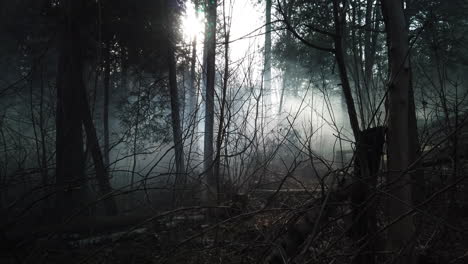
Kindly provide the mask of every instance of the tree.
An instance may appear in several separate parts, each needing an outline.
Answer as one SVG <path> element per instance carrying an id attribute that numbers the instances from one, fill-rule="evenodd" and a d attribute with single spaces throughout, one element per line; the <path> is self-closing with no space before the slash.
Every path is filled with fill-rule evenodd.
<path id="1" fill-rule="evenodd" d="M 369 147 L 365 137 L 367 134 L 360 130 L 357 112 L 356 111 L 350 83 L 347 72 L 345 58 L 345 50 L 343 46 L 344 31 L 346 20 L 346 15 L 344 11 L 345 3 L 333 0 L 333 13 L 335 29 L 334 38 L 334 52 L 339 72 L 343 92 L 348 112 L 348 116 L 357 146 L 356 151 L 356 163 L 360 165 L 354 169 L 358 172 L 354 181 L 354 187 L 351 199 L 354 203 L 353 214 L 354 229 L 360 230 L 355 233 L 354 239 L 359 248 L 354 263 L 373 263 L 375 260 L 373 255 L 364 251 L 372 251 L 373 244 L 369 239 L 366 232 L 372 232 L 372 227 L 376 224 L 369 221 L 375 219 L 372 212 L 368 209 L 361 209 L 366 201 L 371 195 L 369 191 L 375 188 L 376 183 L 375 178 L 379 167 L 370 165 L 375 162 L 368 159 L 369 155 L 367 150 Z M 358 226 L 363 226 L 368 227 L 363 229 Z M 377 168 L 372 171 L 373 166 Z M 365 230 L 370 227 L 371 230 Z M 378 159 L 377 164 L 379 163 L 380 159 Z"/>
<path id="2" fill-rule="evenodd" d="M 226 137 L 226 133 L 227 125 L 224 123 L 230 123 L 225 116 L 228 108 L 227 99 L 228 83 L 230 74 L 229 67 L 229 48 L 230 30 L 227 19 L 226 10 L 225 1 L 223 1 L 223 22 L 224 44 L 224 70 L 221 95 L 220 102 L 220 110 L 216 142 L 216 154 L 214 158 L 213 167 L 213 173 L 218 182 L 223 182 L 223 180 L 220 169 L 221 159 L 221 152 L 224 138 Z"/>
<path id="3" fill-rule="evenodd" d="M 280 99 L 278 111 L 278 115 L 281 115 L 285 98 L 285 93 L 290 83 L 291 73 L 291 67 L 290 63 L 286 62 L 282 68 L 283 72 L 282 85 L 280 95 Z M 292 39 L 291 32 L 288 30 L 286 30 L 284 38 L 284 53 L 288 54 L 292 50 L 294 49 L 291 44 L 293 40 Z M 282 5 L 285 6 L 284 14 L 286 15 L 288 21 L 289 19 L 290 21 L 290 16 L 292 8 L 294 1 L 289 1 Z M 295 94 L 297 97 L 297 89 L 295 89 L 296 93 Z"/>
<path id="4" fill-rule="evenodd" d="M 110 97 L 109 91 L 111 82 L 110 78 L 111 66 L 111 43 L 110 39 L 105 41 L 104 58 L 103 56 L 104 62 L 104 76 L 103 80 L 104 92 L 103 117 L 104 129 L 103 131 L 104 135 L 104 146 L 103 150 L 104 158 L 104 163 L 107 168 L 110 164 L 109 153 L 110 150 L 109 145 L 109 102 Z"/>
<path id="5" fill-rule="evenodd" d="M 266 9 L 265 14 L 266 18 L 265 25 L 265 30 L 264 65 L 264 104 L 266 104 L 266 108 L 265 111 L 268 111 L 271 101 L 271 66 L 272 68 L 271 61 L 271 54 L 272 44 L 271 33 L 272 29 L 271 18 L 272 0 L 266 0 Z"/>
<path id="6" fill-rule="evenodd" d="M 184 176 L 185 170 L 183 143 L 181 123 L 180 115 L 179 96 L 177 84 L 175 50 L 175 46 L 176 38 L 174 37 L 175 33 L 175 13 L 177 6 L 174 6 L 173 1 L 166 1 L 167 15 L 167 20 L 166 20 L 168 48 L 167 57 L 169 76 L 169 86 L 171 105 L 171 114 L 173 134 L 173 138 L 175 149 L 176 176 L 174 185 L 176 189 L 175 196 L 175 203 L 178 204 L 180 198 L 180 190 L 182 189 L 185 182 Z"/>
<path id="7" fill-rule="evenodd" d="M 290 14 L 287 17 L 283 9 L 280 7 L 287 29 L 292 33 L 294 37 L 310 48 L 333 54 L 336 63 L 349 121 L 356 144 L 356 148 L 355 177 L 353 181 L 354 188 L 351 195 L 351 199 L 353 203 L 353 228 L 358 232 L 354 232 L 354 239 L 359 250 L 355 259 L 354 257 L 354 263 L 373 263 L 375 260 L 373 255 L 368 252 L 373 250 L 373 243 L 369 239 L 368 232 L 373 232 L 375 224 L 375 212 L 366 208 L 365 204 L 371 196 L 370 190 L 375 189 L 378 167 L 372 164 L 378 163 L 381 159 L 369 161 L 369 140 L 363 138 L 373 130 L 368 130 L 363 122 L 363 130 L 359 124 L 359 116 L 357 112 L 351 84 L 348 73 L 345 42 L 347 26 L 347 1 L 333 0 L 330 8 L 333 19 L 333 25 L 323 25 L 327 29 L 323 29 L 314 24 L 308 25 L 309 35 L 318 35 L 326 38 L 334 47 L 328 46 L 316 41 L 312 41 L 303 36 L 301 36 L 291 23 Z M 371 153 L 378 153 L 379 145 L 377 139 L 372 139 L 375 150 Z M 322 18 L 327 13 L 322 10 L 323 14 L 319 14 L 317 20 Z M 329 8 L 329 4 L 324 1 L 323 6 Z M 380 155 L 372 155 L 377 159 Z M 315 39 L 321 39 L 315 36 Z"/>
<path id="8" fill-rule="evenodd" d="M 190 166 L 192 155 L 192 149 L 194 146 L 196 150 L 198 146 L 198 139 L 196 135 L 198 131 L 198 123 L 199 107 L 198 103 L 199 93 L 198 91 L 199 85 L 197 85 L 197 73 L 196 69 L 197 61 L 197 35 L 194 35 L 192 41 L 191 46 L 190 67 L 190 71 L 188 93 L 189 98 L 188 103 L 188 115 L 187 124 L 189 124 L 187 128 L 191 131 L 189 151 L 188 150 L 187 166 Z M 198 19 L 199 14 L 198 7 L 199 9 L 199 4 L 198 0 L 196 0 L 195 3 L 196 18 Z"/>
<path id="9" fill-rule="evenodd" d="M 83 104 L 81 110 L 83 114 L 83 123 L 86 132 L 87 146 L 91 153 L 96 173 L 96 177 L 98 184 L 99 190 L 102 196 L 100 199 L 102 199 L 104 204 L 105 210 L 107 215 L 118 215 L 118 210 L 117 205 L 113 195 L 113 191 L 111 185 L 109 181 L 108 165 L 105 163 L 93 121 L 87 96 L 86 90 L 83 83 L 81 87 L 81 96 Z"/>
<path id="10" fill-rule="evenodd" d="M 205 4 L 206 10 L 205 43 L 206 76 L 205 105 L 205 117 L 204 152 L 204 171 L 206 176 L 207 192 L 205 195 L 206 202 L 211 204 L 218 200 L 218 180 L 213 172 L 214 136 L 214 104 L 215 82 L 215 66 L 216 44 L 216 29 L 217 7 L 217 0 L 206 0 Z"/>
<path id="11" fill-rule="evenodd" d="M 82 77 L 83 71 L 82 39 L 80 27 L 80 15 L 83 9 L 83 3 L 69 0 L 62 2 L 63 13 L 65 18 L 61 35 L 61 42 L 58 66 L 57 85 L 57 102 L 56 111 L 57 115 L 56 126 L 56 183 L 57 189 L 56 208 L 59 218 L 63 219 L 85 203 L 86 191 L 86 180 L 84 168 L 85 164 L 85 160 L 83 148 L 82 115 L 83 103 L 81 93 L 83 82 Z"/>
<path id="12" fill-rule="evenodd" d="M 83 148 L 83 134 L 82 125 L 86 130 L 86 137 L 92 153 L 97 178 L 101 194 L 105 197 L 105 205 L 107 213 L 112 215 L 117 213 L 117 207 L 113 197 L 106 197 L 112 192 L 97 137 L 86 95 L 85 84 L 83 79 L 84 55 L 84 38 L 82 34 L 81 15 L 84 11 L 84 4 L 73 1 L 63 1 L 63 7 L 65 18 L 65 24 L 62 34 L 62 41 L 60 53 L 57 82 L 56 158 L 57 166 L 56 172 L 57 198 L 57 210 L 62 219 L 67 216 L 86 203 L 86 191 L 85 158 Z"/>
<path id="13" fill-rule="evenodd" d="M 408 27 L 404 14 L 402 1 L 381 0 L 383 14 L 387 35 L 389 68 L 390 72 L 387 85 L 388 93 L 388 104 L 387 108 L 389 121 L 388 122 L 387 142 L 388 160 L 388 176 L 387 180 L 391 185 L 390 192 L 389 213 L 390 221 L 397 221 L 389 227 L 388 249 L 396 255 L 401 252 L 402 256 L 396 256 L 398 263 L 413 263 L 413 243 L 414 228 L 413 219 L 410 214 L 412 201 L 411 180 L 410 176 L 406 171 L 412 162 L 411 158 L 414 151 L 414 145 L 409 141 L 411 137 L 410 120 L 412 97 L 410 93 L 411 83 L 411 69 L 409 59 L 410 54 Z"/>

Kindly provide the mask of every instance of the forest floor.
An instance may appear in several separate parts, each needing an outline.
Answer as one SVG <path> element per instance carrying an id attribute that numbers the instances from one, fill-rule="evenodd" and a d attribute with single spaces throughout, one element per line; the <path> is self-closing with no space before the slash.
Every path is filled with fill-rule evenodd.
<path id="1" fill-rule="evenodd" d="M 248 209 L 240 212 L 226 210 L 208 217 L 206 209 L 190 208 L 171 213 L 161 213 L 150 216 L 130 217 L 118 217 L 111 221 L 106 222 L 107 227 L 114 227 L 103 231 L 90 229 L 61 236 L 51 235 L 30 239 L 28 243 L 12 245 L 1 254 L 0 259 L 2 263 L 114 263 L 232 263 L 261 263 L 281 242 L 281 238 L 288 230 L 290 223 L 296 221 L 305 210 L 316 210 L 304 205 L 305 198 L 303 193 L 298 193 L 278 203 L 270 209 L 263 209 L 264 200 L 251 198 Z M 417 215 L 418 227 L 417 251 L 421 256 L 420 264 L 437 263 L 468 263 L 468 218 L 447 219 L 443 214 L 443 209 L 437 210 L 433 207 L 424 209 L 435 217 L 428 217 L 423 214 Z M 346 234 L 347 224 L 343 212 L 328 217 L 317 230 L 316 235 L 307 239 L 307 250 L 300 251 L 293 263 L 305 263 L 311 259 L 314 263 L 349 263 L 357 250 Z M 377 252 L 378 263 L 386 263 L 388 260 L 383 252 Z M 82 225 L 89 226 L 84 220 Z"/>

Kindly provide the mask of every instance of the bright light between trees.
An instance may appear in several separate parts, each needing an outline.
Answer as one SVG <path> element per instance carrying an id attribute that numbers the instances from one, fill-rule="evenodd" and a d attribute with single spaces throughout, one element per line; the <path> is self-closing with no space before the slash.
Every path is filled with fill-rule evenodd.
<path id="1" fill-rule="evenodd" d="M 203 34 L 204 26 L 204 15 L 200 10 L 195 10 L 195 7 L 193 3 L 186 3 L 186 9 L 185 14 L 182 18 L 182 29 L 184 37 L 187 41 L 192 41 L 195 36 L 199 39 L 201 39 Z"/>

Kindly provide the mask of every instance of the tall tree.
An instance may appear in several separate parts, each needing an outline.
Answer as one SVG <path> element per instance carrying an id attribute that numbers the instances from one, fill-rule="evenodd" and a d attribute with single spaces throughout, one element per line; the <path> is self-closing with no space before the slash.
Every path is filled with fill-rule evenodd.
<path id="1" fill-rule="evenodd" d="M 183 184 L 185 182 L 184 177 L 185 170 L 184 157 L 182 133 L 180 114 L 179 94 L 178 92 L 176 71 L 175 48 L 176 38 L 174 37 L 175 33 L 175 14 L 177 6 L 177 1 L 166 1 L 167 19 L 166 28 L 168 45 L 167 60 L 169 72 L 169 86 L 171 105 L 171 114 L 173 134 L 173 138 L 175 150 L 176 175 L 174 184 L 176 191 L 173 193 L 176 194 L 174 201 L 175 201 L 176 206 L 181 198 L 179 194 Z"/>
<path id="2" fill-rule="evenodd" d="M 197 75 L 196 69 L 197 61 L 197 34 L 194 34 L 191 45 L 190 71 L 189 83 L 189 87 L 188 96 L 189 94 L 188 103 L 188 117 L 187 121 L 188 127 L 187 127 L 190 131 L 190 140 L 187 161 L 187 169 L 190 164 L 192 156 L 192 149 L 194 146 L 196 150 L 198 146 L 198 139 L 196 135 L 198 131 L 198 117 L 199 111 L 198 100 L 199 92 L 198 94 Z M 198 0 L 195 0 L 195 7 L 196 17 L 198 21 L 199 12 L 198 14 L 199 3 Z"/>
<path id="3" fill-rule="evenodd" d="M 111 191 L 108 175 L 106 171 L 87 99 L 83 74 L 85 41 L 84 40 L 81 16 L 84 12 L 84 3 L 70 0 L 62 2 L 65 20 L 61 43 L 57 83 L 56 159 L 57 165 L 56 173 L 57 197 L 57 208 L 59 216 L 64 217 L 69 215 L 80 206 L 84 206 L 86 199 L 86 189 L 85 160 L 83 148 L 83 134 L 82 125 L 86 130 L 86 137 L 93 159 L 100 191 L 103 196 L 108 196 Z M 117 208 L 113 197 L 106 197 L 105 204 L 107 214 L 117 214 Z"/>
<path id="4" fill-rule="evenodd" d="M 271 55 L 272 45 L 271 32 L 272 28 L 271 23 L 271 18 L 272 0 L 266 0 L 266 9 L 265 14 L 266 18 L 265 23 L 265 36 L 264 59 L 264 104 L 266 104 L 267 110 L 270 106 L 271 100 Z"/>
<path id="5" fill-rule="evenodd" d="M 99 190 L 102 197 L 99 199 L 102 199 L 104 204 L 105 210 L 107 215 L 116 215 L 118 211 L 117 205 L 112 193 L 113 191 L 109 179 L 109 172 L 106 164 L 103 157 L 96 131 L 93 121 L 84 84 L 80 87 L 81 93 L 82 106 L 83 120 L 83 125 L 85 129 L 86 133 L 87 146 L 91 153 L 93 161 L 96 174 L 96 179 L 98 183 Z"/>
<path id="6" fill-rule="evenodd" d="M 197 60 L 196 62 L 197 52 L 197 34 L 194 34 L 191 45 L 190 71 L 189 90 L 189 118 L 192 119 L 196 119 L 197 113 L 196 115 L 197 110 L 198 96 L 196 82 L 196 68 Z M 195 7 L 196 17 L 198 21 L 198 0 L 196 0 L 195 3 Z"/>
<path id="7" fill-rule="evenodd" d="M 205 197 L 206 201 L 204 202 L 212 203 L 218 199 L 218 180 L 213 172 L 214 136 L 214 103 L 215 81 L 215 66 L 216 44 L 216 28 L 217 6 L 217 0 L 205 0 L 206 16 L 205 41 L 205 66 L 206 77 L 205 98 L 205 123 L 204 146 L 204 170 L 206 175 L 207 191 Z"/>
<path id="8" fill-rule="evenodd" d="M 282 85 L 280 93 L 280 98 L 278 111 L 278 115 L 282 115 L 281 114 L 283 110 L 283 106 L 285 101 L 285 94 L 291 83 L 291 71 L 292 71 L 290 63 L 287 61 L 283 64 L 282 71 L 283 69 Z M 289 54 L 294 48 L 292 44 L 293 38 L 292 40 L 292 35 L 290 30 L 286 30 L 284 37 L 284 47 L 285 45 L 284 52 L 285 54 Z M 290 18 L 294 4 L 294 0 L 289 1 L 284 1 L 283 5 L 284 9 L 283 11 L 287 21 L 290 21 L 291 17 Z M 295 94 L 297 97 L 297 89 L 295 89 Z"/>
<path id="9" fill-rule="evenodd" d="M 229 76 L 230 75 L 229 68 L 229 54 L 230 24 L 227 17 L 226 12 L 225 2 L 223 1 L 223 16 L 224 50 L 224 70 L 223 81 L 220 102 L 220 110 L 218 126 L 218 130 L 216 142 L 216 154 L 214 158 L 213 173 L 218 182 L 222 180 L 220 171 L 221 157 L 221 153 L 223 142 L 226 132 L 226 126 L 225 114 L 227 106 L 227 95 Z"/>
<path id="10" fill-rule="evenodd" d="M 410 140 L 412 133 L 410 125 L 410 111 L 414 111 L 412 104 L 413 97 L 410 93 L 411 85 L 411 69 L 409 59 L 409 40 L 408 27 L 404 14 L 402 1 L 381 0 L 383 15 L 387 34 L 389 67 L 388 94 L 388 119 L 387 146 L 388 152 L 388 180 L 391 184 L 390 191 L 391 197 L 389 205 L 389 213 L 390 221 L 397 220 L 389 229 L 388 249 L 397 255 L 397 263 L 413 263 L 412 242 L 414 231 L 413 217 L 408 213 L 411 208 L 412 201 L 411 180 L 410 176 L 406 171 L 412 160 L 414 149 L 414 145 Z"/>
<path id="11" fill-rule="evenodd" d="M 346 20 L 345 3 L 338 0 L 333 0 L 333 10 L 335 33 L 333 37 L 334 41 L 334 53 L 339 72 L 343 92 L 348 112 L 349 121 L 357 144 L 356 153 L 358 168 L 355 168 L 357 172 L 356 177 L 353 184 L 354 186 L 352 195 L 354 224 L 354 228 L 358 231 L 360 226 L 372 226 L 369 220 L 374 218 L 368 210 L 361 210 L 364 206 L 364 204 L 370 195 L 369 191 L 375 187 L 376 181 L 372 180 L 377 176 L 371 174 L 372 167 L 368 158 L 368 145 L 362 136 L 366 134 L 360 131 L 358 116 L 356 110 L 346 67 L 345 50 L 343 46 L 345 24 Z M 365 232 L 356 232 L 355 240 L 360 250 L 357 256 L 354 260 L 354 263 L 374 263 L 374 256 L 364 251 L 372 251 L 371 247 L 373 244 L 365 240 Z M 375 168 L 375 174 L 379 168 Z M 357 187 L 367 187 L 364 189 Z"/>
<path id="12" fill-rule="evenodd" d="M 103 130 L 104 136 L 104 149 L 103 147 L 104 163 L 107 168 L 110 162 L 109 157 L 109 98 L 110 81 L 111 63 L 111 41 L 107 40 L 105 45 L 104 54 L 104 77 L 103 81 L 104 89 L 104 95 L 103 114 L 104 132 Z"/>
<path id="13" fill-rule="evenodd" d="M 86 180 L 84 168 L 85 164 L 85 158 L 83 149 L 82 116 L 82 107 L 81 87 L 83 84 L 83 61 L 82 40 L 80 26 L 80 16 L 83 10 L 83 1 L 78 1 L 68 0 L 61 2 L 64 16 L 64 21 L 61 36 L 60 52 L 58 66 L 57 84 L 56 127 L 56 179 L 57 193 L 56 206 L 58 217 L 64 218 L 69 215 L 81 205 L 84 203 L 86 194 L 85 190 Z"/>

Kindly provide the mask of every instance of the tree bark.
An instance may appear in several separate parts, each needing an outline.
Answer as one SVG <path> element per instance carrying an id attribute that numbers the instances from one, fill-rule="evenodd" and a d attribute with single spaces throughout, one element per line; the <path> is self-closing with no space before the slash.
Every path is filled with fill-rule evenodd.
<path id="1" fill-rule="evenodd" d="M 219 120 L 218 127 L 218 132 L 216 142 L 216 153 L 213 166 L 214 170 L 214 176 L 217 180 L 218 184 L 217 188 L 219 189 L 219 182 L 222 182 L 222 176 L 220 172 L 221 156 L 221 150 L 226 129 L 225 122 L 225 115 L 227 95 L 228 83 L 230 73 L 229 72 L 229 48 L 230 32 L 227 28 L 226 14 L 224 12 L 225 11 L 224 2 L 223 3 L 223 10 L 224 23 L 223 23 L 225 39 L 224 40 L 224 73 L 223 80 L 222 91 Z"/>
<path id="2" fill-rule="evenodd" d="M 385 127 L 375 127 L 369 129 L 363 130 L 361 134 L 361 142 L 357 146 L 357 153 L 364 153 L 368 168 L 369 173 L 368 178 L 364 178 L 361 172 L 363 169 L 360 158 L 355 161 L 355 180 L 352 187 L 351 198 L 353 226 L 351 232 L 352 237 L 356 243 L 360 250 L 353 259 L 351 263 L 362 264 L 370 264 L 375 263 L 375 254 L 376 246 L 374 242 L 368 239 L 375 236 L 376 228 L 376 206 L 375 199 L 370 199 L 375 191 L 377 183 L 377 175 L 379 171 L 381 159 L 383 152 L 383 147 L 385 140 Z"/>
<path id="3" fill-rule="evenodd" d="M 83 147 L 82 118 L 82 102 L 80 92 L 82 81 L 83 60 L 82 56 L 79 15 L 82 7 L 82 2 L 69 0 L 62 2 L 65 19 L 63 28 L 58 66 L 57 85 L 56 124 L 56 185 L 57 189 L 56 206 L 57 220 L 61 221 L 85 204 L 86 191 L 85 162 Z"/>
<path id="4" fill-rule="evenodd" d="M 171 114 L 173 134 L 173 138 L 175 149 L 175 156 L 176 170 L 174 188 L 175 186 L 174 199 L 175 205 L 178 205 L 181 199 L 181 191 L 185 182 L 185 170 L 184 157 L 182 133 L 180 114 L 179 93 L 178 93 L 176 69 L 175 52 L 175 39 L 173 36 L 174 27 L 171 26 L 175 23 L 174 19 L 174 11 L 171 5 L 171 1 L 167 1 L 167 41 L 168 45 L 167 60 L 169 71 L 169 87 L 171 102 Z"/>
<path id="5" fill-rule="evenodd" d="M 382 8 L 382 12 L 384 19 L 387 33 L 389 66 L 390 72 L 388 84 L 388 129 L 387 138 L 388 160 L 388 182 L 392 184 L 389 191 L 392 196 L 389 203 L 389 213 L 390 221 L 397 219 L 403 215 L 411 209 L 412 200 L 411 179 L 410 175 L 404 172 L 411 163 L 412 154 L 414 151 L 414 145 L 409 140 L 412 134 L 409 123 L 410 119 L 410 110 L 414 111 L 411 106 L 414 102 L 409 101 L 413 99 L 410 93 L 411 87 L 411 72 L 409 60 L 409 43 L 408 28 L 403 11 L 402 1 L 381 0 Z M 413 217 L 409 215 L 404 217 L 389 228 L 388 235 L 388 249 L 396 254 L 396 263 L 412 263 L 413 259 L 413 241 L 414 230 Z"/>
<path id="6" fill-rule="evenodd" d="M 285 95 L 286 91 L 289 87 L 290 81 L 291 66 L 288 61 L 286 61 L 283 70 L 283 75 L 282 86 L 280 94 L 280 100 L 279 105 L 278 114 L 281 118 L 281 114 L 283 110 L 283 106 L 285 101 Z M 293 7 L 294 1 L 288 1 L 282 5 L 285 6 L 285 16 L 287 17 L 287 21 L 290 21 L 290 17 L 291 11 Z M 285 41 L 285 50 L 290 51 L 288 50 L 291 50 L 292 35 L 291 33 L 288 29 L 286 32 Z M 297 96 L 297 89 L 295 89 L 296 91 L 295 95 Z"/>
<path id="7" fill-rule="evenodd" d="M 110 41 L 106 41 L 106 45 L 104 53 L 104 64 L 105 62 L 104 71 L 104 102 L 103 109 L 104 143 L 104 147 L 103 151 L 104 161 L 105 166 L 108 167 L 110 163 L 109 162 L 109 99 L 110 77 Z"/>
<path id="8" fill-rule="evenodd" d="M 348 116 L 355 139 L 357 145 L 355 154 L 357 164 L 359 164 L 359 168 L 355 168 L 358 174 L 355 178 L 353 185 L 358 187 L 353 188 L 352 198 L 352 202 L 359 203 L 354 205 L 353 214 L 355 224 L 354 229 L 359 229 L 359 226 L 367 225 L 371 226 L 374 224 L 369 222 L 371 220 L 370 213 L 363 215 L 363 211 L 359 208 L 362 202 L 367 200 L 370 194 L 367 190 L 375 188 L 375 179 L 376 175 L 372 175 L 370 171 L 370 166 L 366 149 L 366 143 L 362 133 L 359 127 L 359 123 L 357 113 L 355 107 L 345 62 L 345 51 L 343 45 L 344 28 L 346 20 L 344 9 L 340 8 L 339 0 L 333 0 L 333 12 L 335 28 L 334 42 L 335 52 L 335 58 L 339 71 L 340 78 L 344 96 L 348 112 Z M 370 246 L 372 242 L 364 240 L 365 236 L 362 232 L 356 232 L 355 241 L 360 250 L 357 254 L 356 258 L 354 258 L 353 263 L 375 263 L 374 255 L 367 252 L 373 250 Z M 362 186 L 367 186 L 363 191 Z"/>
<path id="9" fill-rule="evenodd" d="M 189 105 L 188 107 L 189 109 L 187 121 L 188 126 L 187 127 L 190 131 L 190 143 L 189 143 L 186 168 L 188 169 L 192 160 L 192 148 L 198 149 L 198 138 L 196 135 L 198 131 L 198 115 L 199 111 L 198 104 L 198 96 L 199 94 L 197 90 L 198 89 L 196 73 L 196 69 L 197 45 L 197 39 L 196 35 L 195 35 L 191 45 L 192 46 L 192 50 L 190 62 L 190 69 L 189 92 L 188 90 L 189 97 L 188 101 Z M 195 5 L 195 10 L 198 10 L 198 1 Z M 198 11 L 196 16 L 198 20 Z"/>
<path id="10" fill-rule="evenodd" d="M 343 32 L 345 20 L 344 14 L 340 14 L 340 10 L 338 0 L 333 0 L 333 8 L 335 28 L 334 47 L 335 45 L 335 58 L 339 71 L 340 79 L 343 92 L 348 112 L 349 119 L 353 133 L 355 137 L 356 141 L 358 141 L 360 135 L 360 131 L 358 118 L 356 110 L 349 80 L 346 67 L 345 58 L 345 54 L 343 44 Z"/>
<path id="11" fill-rule="evenodd" d="M 205 111 L 205 123 L 204 146 L 204 172 L 205 170 L 207 188 L 205 196 L 205 202 L 209 204 L 215 204 L 218 197 L 218 181 L 213 172 L 213 155 L 214 149 L 213 144 L 214 132 L 213 134 L 214 120 L 214 99 L 215 77 L 215 64 L 216 42 L 216 32 L 217 0 L 206 0 L 207 19 L 205 32 L 206 70 Z"/>
<path id="12" fill-rule="evenodd" d="M 56 146 L 57 174 L 56 184 L 58 188 L 57 193 L 57 212 L 62 221 L 81 206 L 86 206 L 86 192 L 85 157 L 83 149 L 83 136 L 82 125 L 84 124 L 87 135 L 88 147 L 91 148 L 96 170 L 96 174 L 101 192 L 106 195 L 111 191 L 98 142 L 96 133 L 86 95 L 83 77 L 83 59 L 81 47 L 82 39 L 80 32 L 80 25 L 79 16 L 83 7 L 81 2 L 68 0 L 63 2 L 66 14 L 66 21 L 62 43 L 57 82 L 57 125 Z M 114 199 L 106 199 L 106 211 L 111 214 L 116 214 L 116 205 Z M 87 215 L 86 209 L 82 211 Z"/>
<path id="13" fill-rule="evenodd" d="M 272 0 L 266 0 L 266 9 L 265 13 L 266 17 L 265 26 L 265 36 L 264 59 L 264 103 L 267 107 L 266 111 L 268 112 L 268 108 L 270 107 L 271 101 L 271 51 L 272 47 L 271 30 L 272 30 L 271 23 L 271 16 Z"/>
<path id="14" fill-rule="evenodd" d="M 99 190 L 102 196 L 100 199 L 103 199 L 105 210 L 107 215 L 117 215 L 118 213 L 117 205 L 113 196 L 112 195 L 112 190 L 111 185 L 109 181 L 109 176 L 108 169 L 105 164 L 103 158 L 96 131 L 93 121 L 88 100 L 84 83 L 82 83 L 81 88 L 81 92 L 83 119 L 83 124 L 85 128 L 86 134 L 87 146 L 91 153 L 95 169 L 97 182 L 98 182 Z"/>
<path id="15" fill-rule="evenodd" d="M 193 122 L 193 126 L 196 126 L 195 122 L 197 114 L 197 110 L 198 96 L 196 82 L 196 70 L 197 42 L 197 36 L 195 35 L 193 39 L 191 44 L 192 48 L 192 50 L 190 62 L 190 74 L 189 97 L 189 120 Z M 195 10 L 199 9 L 198 8 L 198 1 L 195 5 Z M 196 18 L 198 19 L 198 11 L 196 14 Z"/>

